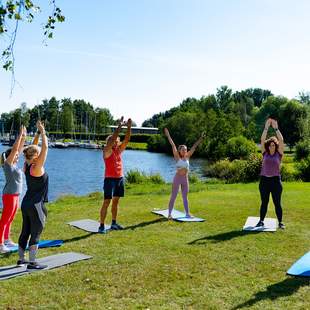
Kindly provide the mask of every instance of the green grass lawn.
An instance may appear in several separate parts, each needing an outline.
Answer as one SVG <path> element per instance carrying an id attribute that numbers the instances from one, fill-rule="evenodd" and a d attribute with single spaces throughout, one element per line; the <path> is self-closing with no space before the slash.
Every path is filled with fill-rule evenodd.
<path id="1" fill-rule="evenodd" d="M 93 259 L 76 263 L 68 266 L 0 282 L 0 309 L 269 309 L 310 309 L 310 294 L 309 279 L 300 279 L 286 276 L 287 269 L 300 257 L 310 250 L 310 217 L 309 206 L 310 188 L 308 183 L 284 183 L 283 205 L 286 230 L 273 233 L 247 233 L 241 231 L 247 217 L 258 215 L 259 205 L 258 184 L 198 184 L 191 185 L 189 197 L 191 212 L 207 220 L 202 223 L 182 223 L 167 221 L 151 213 L 152 208 L 166 208 L 170 191 L 170 185 L 130 185 L 126 192 L 126 196 L 121 202 L 119 221 L 127 228 L 123 231 L 110 232 L 106 235 L 90 234 L 66 225 L 66 222 L 86 218 L 97 219 L 102 197 L 98 192 L 85 197 L 66 197 L 48 205 L 49 217 L 42 239 L 63 239 L 66 243 L 60 248 L 39 250 L 40 257 L 63 252 L 74 251 L 92 255 Z M 17 254 L 0 257 L 0 266 L 12 264 L 17 260 Z M 20 211 L 13 226 L 13 238 L 17 239 L 21 221 Z M 177 197 L 176 208 L 182 209 L 181 197 Z M 272 203 L 267 216 L 275 217 Z"/>

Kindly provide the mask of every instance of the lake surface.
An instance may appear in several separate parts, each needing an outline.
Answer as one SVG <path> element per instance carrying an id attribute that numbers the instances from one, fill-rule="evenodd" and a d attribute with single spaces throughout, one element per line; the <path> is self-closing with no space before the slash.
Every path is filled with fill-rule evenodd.
<path id="1" fill-rule="evenodd" d="M 102 191 L 104 171 L 104 166 L 101 150 L 82 149 L 78 148 L 62 149 L 51 148 L 49 151 L 46 166 L 46 170 L 49 175 L 49 200 L 51 201 L 62 195 L 70 194 L 79 195 L 84 195 L 96 191 Z M 175 162 L 172 156 L 144 151 L 126 150 L 123 154 L 124 173 L 130 170 L 135 169 L 148 174 L 159 173 L 167 182 L 171 182 L 175 173 Z M 207 161 L 203 159 L 192 159 L 190 162 L 190 170 L 201 177 L 203 173 L 203 167 Z M 2 191 L 4 184 L 4 175 L 2 170 L 0 173 L 0 191 Z M 1 153 L 8 147 L 0 145 L 0 151 Z M 21 158 L 19 164 L 21 168 L 23 164 L 23 158 Z"/>

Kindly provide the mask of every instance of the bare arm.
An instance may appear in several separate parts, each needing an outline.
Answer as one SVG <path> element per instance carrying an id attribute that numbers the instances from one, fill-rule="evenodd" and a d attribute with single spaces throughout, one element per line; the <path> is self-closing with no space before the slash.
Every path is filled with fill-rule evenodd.
<path id="1" fill-rule="evenodd" d="M 170 144 L 171 144 L 174 157 L 175 160 L 179 160 L 180 156 L 179 158 L 179 154 L 175 145 L 173 141 L 167 128 L 164 129 L 165 134 L 167 137 Z"/>
<path id="2" fill-rule="evenodd" d="M 261 138 L 261 150 L 263 154 L 266 150 L 265 149 L 265 143 L 269 127 L 270 127 L 271 123 L 271 119 L 267 119 Z"/>
<path id="3" fill-rule="evenodd" d="M 22 126 L 21 125 L 19 134 L 14 144 L 13 145 L 12 149 L 10 154 L 5 161 L 7 163 L 10 165 L 13 165 L 14 159 L 16 155 L 20 153 L 23 146 L 24 144 L 25 138 L 24 134 L 25 136 L 24 126 Z"/>
<path id="4" fill-rule="evenodd" d="M 194 144 L 191 148 L 189 152 L 187 153 L 187 157 L 190 158 L 193 154 L 198 145 L 202 142 L 205 137 L 205 133 L 202 133 L 200 137 Z"/>
<path id="5" fill-rule="evenodd" d="M 116 129 L 113 133 L 111 139 L 108 140 L 107 143 L 103 149 L 104 153 L 104 158 L 108 154 L 112 151 L 112 148 L 118 136 L 121 131 L 123 124 L 123 118 L 122 116 L 118 123 L 118 127 Z"/>
<path id="6" fill-rule="evenodd" d="M 47 157 L 48 149 L 48 140 L 46 136 L 45 131 L 44 125 L 40 122 L 38 124 L 38 129 L 40 132 L 42 140 L 42 144 L 40 153 L 34 166 L 33 171 L 34 176 L 41 176 L 44 172 L 44 165 Z"/>
<path id="7" fill-rule="evenodd" d="M 32 142 L 33 145 L 38 145 L 40 135 L 39 128 L 35 134 L 34 138 Z M 37 121 L 36 125 L 37 127 L 37 129 L 40 123 L 40 121 Z"/>
<path id="8" fill-rule="evenodd" d="M 278 128 L 278 124 L 276 120 L 272 120 L 272 126 L 275 130 L 277 138 L 279 142 L 279 146 L 278 151 L 282 156 L 284 153 L 284 140 L 282 135 L 279 129 Z"/>
<path id="9" fill-rule="evenodd" d="M 25 142 L 27 135 L 27 131 L 25 126 L 23 126 L 23 130 L 22 137 L 21 141 L 20 141 L 18 153 L 21 154 L 23 151 Z"/>
<path id="10" fill-rule="evenodd" d="M 131 134 L 132 119 L 131 121 L 130 117 L 127 122 L 127 129 L 126 134 L 124 140 L 121 145 L 120 148 L 121 153 L 123 151 L 124 151 L 129 142 Z"/>

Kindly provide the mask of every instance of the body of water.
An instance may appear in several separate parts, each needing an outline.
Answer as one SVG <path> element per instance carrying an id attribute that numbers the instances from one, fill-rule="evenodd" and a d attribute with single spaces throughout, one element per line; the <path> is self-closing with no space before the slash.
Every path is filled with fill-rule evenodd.
<path id="1" fill-rule="evenodd" d="M 56 149 L 50 148 L 46 164 L 46 170 L 49 175 L 49 200 L 51 201 L 62 195 L 70 194 L 79 195 L 84 195 L 96 191 L 102 191 L 104 172 L 104 164 L 101 150 L 81 149 L 76 148 L 62 149 Z M 148 174 L 153 173 L 159 173 L 167 182 L 171 182 L 175 173 L 175 162 L 172 156 L 144 151 L 126 150 L 122 155 L 124 167 L 124 173 L 130 170 L 135 169 Z M 207 161 L 203 159 L 192 159 L 190 162 L 190 170 L 201 177 L 203 173 L 203 167 Z M 4 184 L 4 175 L 2 170 L 0 173 L 0 190 L 2 191 Z M 0 145 L 1 154 L 7 147 Z M 21 156 L 19 166 L 22 167 L 23 163 L 23 156 Z M 26 187 L 24 183 L 24 191 Z"/>

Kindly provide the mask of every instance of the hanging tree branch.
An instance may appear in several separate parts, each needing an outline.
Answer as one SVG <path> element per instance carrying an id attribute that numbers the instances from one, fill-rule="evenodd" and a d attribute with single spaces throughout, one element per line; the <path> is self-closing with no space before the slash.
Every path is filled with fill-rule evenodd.
<path id="1" fill-rule="evenodd" d="M 14 69 L 15 65 L 14 48 L 17 34 L 20 22 L 26 22 L 31 23 L 37 13 L 41 11 L 40 7 L 31 0 L 8 0 L 4 1 L 0 0 L 0 39 L 8 38 L 8 42 L 6 47 L 2 48 L 1 56 L 2 68 L 7 71 L 11 71 L 12 76 L 11 89 L 11 93 L 14 88 L 15 82 L 16 82 Z M 56 0 L 51 0 L 50 4 L 53 8 L 51 15 L 48 16 L 47 22 L 43 25 L 44 33 L 44 43 L 47 44 L 46 40 L 53 38 L 53 32 L 55 28 L 55 24 L 58 22 L 64 22 L 65 18 L 60 8 L 56 4 Z"/>

